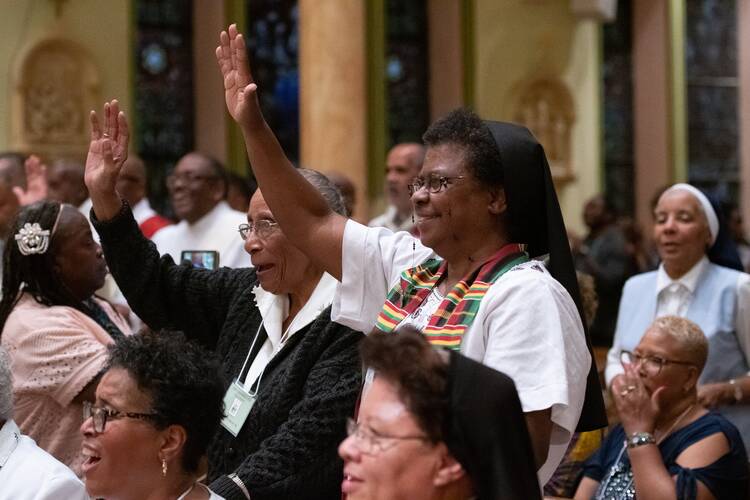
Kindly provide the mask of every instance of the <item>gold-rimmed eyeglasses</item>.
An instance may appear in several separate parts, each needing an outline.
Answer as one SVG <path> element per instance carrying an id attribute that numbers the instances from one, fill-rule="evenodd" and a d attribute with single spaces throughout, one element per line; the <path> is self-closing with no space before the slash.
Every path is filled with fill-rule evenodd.
<path id="1" fill-rule="evenodd" d="M 695 364 L 690 362 L 669 359 L 651 355 L 644 355 L 626 350 L 622 350 L 620 354 L 620 359 L 623 364 L 629 364 L 635 367 L 642 366 L 646 374 L 650 376 L 657 376 L 665 365 L 673 364 L 678 365 L 695 366 Z"/>
<path id="2" fill-rule="evenodd" d="M 426 187 L 431 194 L 436 194 L 442 191 L 448 187 L 448 185 L 458 180 L 464 179 L 467 176 L 443 176 L 435 174 L 431 174 L 426 177 L 415 177 L 408 185 L 409 194 L 413 195 L 424 187 Z"/>
<path id="3" fill-rule="evenodd" d="M 353 436 L 357 442 L 357 446 L 362 453 L 369 455 L 377 455 L 386 451 L 392 448 L 402 441 L 407 440 L 412 440 L 431 441 L 426 435 L 413 435 L 397 436 L 380 434 L 358 423 L 351 418 L 348 418 L 346 424 L 347 435 L 351 437 Z"/>
<path id="4" fill-rule="evenodd" d="M 252 223 L 246 223 L 240 224 L 238 231 L 242 240 L 244 241 L 249 237 L 250 233 L 254 231 L 257 236 L 261 239 L 267 238 L 276 231 L 278 227 L 278 223 L 274 221 L 266 219 L 262 219 Z"/>

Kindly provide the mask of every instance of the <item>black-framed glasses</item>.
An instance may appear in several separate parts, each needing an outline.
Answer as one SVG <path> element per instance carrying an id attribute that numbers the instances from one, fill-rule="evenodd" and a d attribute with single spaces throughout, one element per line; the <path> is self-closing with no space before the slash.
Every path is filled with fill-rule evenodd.
<path id="1" fill-rule="evenodd" d="M 620 359 L 623 364 L 629 364 L 635 366 L 641 365 L 643 368 L 645 373 L 650 376 L 657 376 L 665 365 L 672 364 L 680 365 L 695 366 L 694 363 L 685 361 L 673 360 L 656 356 L 643 355 L 626 350 L 622 350 L 620 353 Z"/>
<path id="2" fill-rule="evenodd" d="M 353 436 L 358 443 L 358 447 L 361 452 L 368 455 L 376 455 L 382 453 L 395 446 L 401 441 L 408 440 L 414 440 L 429 441 L 430 439 L 425 435 L 412 435 L 400 436 L 384 435 L 373 431 L 361 425 L 351 418 L 347 418 L 346 426 L 347 436 Z"/>
<path id="3" fill-rule="evenodd" d="M 429 193 L 434 194 L 438 193 L 445 189 L 450 184 L 457 180 L 464 179 L 466 176 L 443 176 L 435 174 L 431 174 L 426 177 L 415 177 L 408 185 L 409 194 L 412 195 L 424 187 L 427 187 Z"/>
<path id="4" fill-rule="evenodd" d="M 202 181 L 214 180 L 219 177 L 215 175 L 207 175 L 194 173 L 190 172 L 178 173 L 173 172 L 166 177 L 166 184 L 169 189 L 173 188 L 179 182 L 188 185 L 194 185 Z"/>
<path id="5" fill-rule="evenodd" d="M 261 239 L 265 239 L 272 235 L 278 227 L 278 223 L 274 221 L 266 219 L 262 219 L 253 223 L 246 223 L 240 224 L 238 231 L 242 240 L 246 240 L 249 236 L 251 232 L 255 231 L 255 234 Z"/>
<path id="6" fill-rule="evenodd" d="M 94 429 L 96 433 L 103 433 L 105 429 L 107 421 L 122 418 L 126 418 L 155 421 L 159 414 L 152 413 L 123 412 L 95 405 L 88 401 L 83 402 L 83 415 L 84 421 L 93 418 Z"/>

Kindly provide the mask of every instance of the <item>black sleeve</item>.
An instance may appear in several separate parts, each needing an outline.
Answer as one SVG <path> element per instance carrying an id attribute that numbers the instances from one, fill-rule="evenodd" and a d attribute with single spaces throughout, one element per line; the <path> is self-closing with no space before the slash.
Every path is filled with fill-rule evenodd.
<path id="1" fill-rule="evenodd" d="M 210 348 L 214 348 L 232 299 L 239 287 L 247 286 L 254 277 L 254 271 L 249 269 L 233 269 L 205 270 L 186 265 L 176 265 L 170 256 L 160 257 L 155 245 L 143 236 L 128 205 L 124 202 L 118 215 L 106 222 L 98 222 L 92 208 L 91 219 L 99 235 L 107 264 L 123 294 L 136 314 L 152 329 L 170 328 L 182 330 L 189 337 L 197 340 Z"/>
<path id="2" fill-rule="evenodd" d="M 340 485 L 343 473 L 343 463 L 337 456 L 337 448 L 345 436 L 345 418 L 353 414 L 361 383 L 361 371 L 358 356 L 357 345 L 363 334 L 349 330 L 338 339 L 310 372 L 305 383 L 303 397 L 291 410 L 287 419 L 274 434 L 263 440 L 258 450 L 248 457 L 234 472 L 246 486 L 252 500 L 337 498 L 340 494 Z M 211 489 L 229 500 L 246 500 L 245 496 L 233 480 L 226 475 L 221 475 L 210 484 Z"/>

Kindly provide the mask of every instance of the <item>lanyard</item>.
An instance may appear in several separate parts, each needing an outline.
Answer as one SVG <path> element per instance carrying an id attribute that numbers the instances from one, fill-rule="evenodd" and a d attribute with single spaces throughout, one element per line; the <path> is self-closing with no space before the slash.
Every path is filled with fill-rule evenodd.
<path id="1" fill-rule="evenodd" d="M 295 321 L 293 319 L 292 321 L 280 338 L 278 346 L 275 347 L 268 361 L 263 367 L 260 373 L 254 382 L 250 386 L 247 390 L 247 393 L 256 398 L 260 388 L 260 384 L 268 364 L 283 347 L 288 340 L 290 333 Z M 247 367 L 249 361 L 264 325 L 263 319 L 255 335 L 249 351 L 243 364 L 238 379 L 238 381 L 244 386 L 247 381 L 242 378 L 249 376 L 249 367 Z M 244 371 L 248 368 L 247 373 Z"/>

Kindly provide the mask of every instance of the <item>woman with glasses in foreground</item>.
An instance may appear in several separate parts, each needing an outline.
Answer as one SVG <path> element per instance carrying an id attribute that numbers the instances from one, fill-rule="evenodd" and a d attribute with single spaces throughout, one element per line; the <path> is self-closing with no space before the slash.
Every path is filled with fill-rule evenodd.
<path id="1" fill-rule="evenodd" d="M 353 413 L 361 379 L 357 347 L 363 335 L 330 320 L 330 308 L 337 282 L 288 241 L 258 190 L 252 197 L 248 211 L 248 223 L 238 228 L 254 268 L 209 270 L 175 264 L 169 256 L 161 258 L 154 245 L 141 234 L 131 212 L 115 190 L 116 179 L 127 154 L 128 132 L 125 117 L 115 101 L 105 104 L 103 127 L 92 112 L 92 138 L 84 176 L 93 202 L 94 226 L 98 230 L 109 268 L 132 308 L 152 329 L 176 328 L 220 356 L 225 383 L 226 416 L 208 448 L 208 479 L 213 490 L 230 500 L 295 499 L 329 499 L 339 494 L 342 467 L 335 450 L 344 435 L 343 421 Z M 334 212 L 344 213 L 343 199 L 333 184 L 322 174 L 307 169 L 301 173 Z"/>
<path id="2" fill-rule="evenodd" d="M 109 347 L 107 368 L 96 390 L 96 403 L 84 402 L 82 433 L 83 472 L 87 491 L 92 498 L 132 500 L 219 500 L 223 498 L 199 483 L 200 462 L 222 416 L 223 384 L 218 371 L 218 363 L 195 344 L 186 342 L 182 335 L 174 332 L 146 333 L 126 338 Z"/>
<path id="3" fill-rule="evenodd" d="M 697 382 L 708 357 L 708 342 L 699 327 L 689 320 L 673 316 L 666 316 L 656 320 L 648 329 L 633 351 L 622 351 L 621 357 L 624 373 L 612 383 L 612 395 L 622 423 L 614 428 L 601 447 L 585 466 L 584 477 L 575 495 L 575 500 L 604 499 L 677 499 L 681 500 L 734 499 L 745 498 L 748 486 L 748 471 L 747 456 L 738 429 L 718 412 L 705 410 L 698 401 Z"/>
<path id="4" fill-rule="evenodd" d="M 371 369 L 372 377 L 366 382 L 357 422 L 348 420 L 348 438 L 341 443 L 338 451 L 345 463 L 342 490 L 348 500 L 463 500 L 473 498 L 481 500 L 531 500 L 540 498 L 540 491 L 535 472 L 534 459 L 520 403 L 512 380 L 505 375 L 452 351 L 433 348 L 417 329 L 406 327 L 396 335 L 372 333 L 361 344 L 362 363 Z"/>

